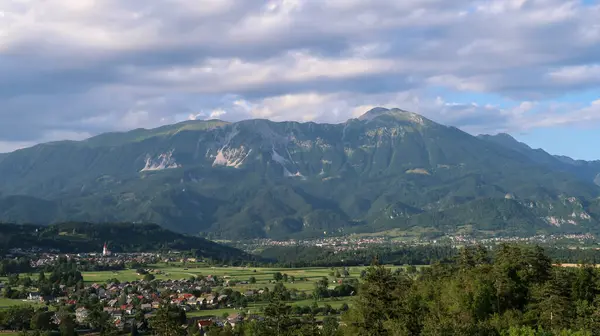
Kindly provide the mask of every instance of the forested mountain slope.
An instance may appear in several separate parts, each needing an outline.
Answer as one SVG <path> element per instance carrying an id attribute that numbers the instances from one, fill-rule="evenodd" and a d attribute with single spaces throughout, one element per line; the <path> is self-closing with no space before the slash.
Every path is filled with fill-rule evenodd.
<path id="1" fill-rule="evenodd" d="M 595 231 L 599 214 L 594 205 L 600 193 L 599 187 L 567 170 L 554 169 L 525 153 L 486 139 L 474 137 L 456 128 L 438 124 L 419 115 L 401 110 L 377 108 L 341 124 L 327 124 L 247 120 L 235 123 L 219 121 L 191 121 L 150 130 L 105 134 L 80 142 L 69 141 L 43 144 L 0 156 L 0 220 L 43 224 L 66 221 L 105 222 L 151 222 L 179 232 L 190 233 L 208 232 L 212 235 L 226 238 L 316 236 L 379 229 L 432 227 L 451 233 L 465 225 L 487 231 L 527 234 L 542 231 Z"/>

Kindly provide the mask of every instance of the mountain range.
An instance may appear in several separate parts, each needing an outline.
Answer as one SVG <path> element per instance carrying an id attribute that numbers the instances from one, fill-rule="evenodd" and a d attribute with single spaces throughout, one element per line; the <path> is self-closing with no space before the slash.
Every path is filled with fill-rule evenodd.
<path id="1" fill-rule="evenodd" d="M 454 127 L 444 126 L 417 114 L 398 109 L 374 108 L 360 117 L 336 124 L 280 122 L 258 119 L 231 123 L 219 120 L 189 121 L 149 130 L 139 129 L 122 133 L 107 133 L 82 141 L 67 141 L 48 143 L 0 155 L 0 222 L 47 224 L 65 221 L 154 223 L 178 232 L 226 239 L 312 237 L 351 233 L 396 230 L 441 233 L 464 232 L 491 235 L 600 231 L 600 161 L 589 162 L 551 155 L 541 150 L 531 148 L 506 134 L 473 136 Z"/>

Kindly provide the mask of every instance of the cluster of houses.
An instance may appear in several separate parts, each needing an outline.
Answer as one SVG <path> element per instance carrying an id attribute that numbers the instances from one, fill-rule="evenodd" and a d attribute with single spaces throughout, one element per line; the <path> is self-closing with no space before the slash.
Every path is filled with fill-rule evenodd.
<path id="1" fill-rule="evenodd" d="M 79 264 L 84 263 L 108 267 L 109 268 L 117 268 L 126 264 L 127 263 L 148 264 L 155 263 L 166 258 L 158 254 L 148 253 L 125 253 L 117 254 L 95 253 L 64 254 L 52 253 L 37 253 L 33 259 L 32 257 L 31 266 L 34 268 L 42 268 L 46 266 L 55 265 L 60 258 L 65 258 L 68 260 L 74 260 Z"/>
<path id="2" fill-rule="evenodd" d="M 143 314 L 146 319 L 150 318 L 165 300 L 187 312 L 199 310 L 206 310 L 208 316 L 211 309 L 234 306 L 228 295 L 213 293 L 210 289 L 220 286 L 227 285 L 227 280 L 209 275 L 205 277 L 196 279 L 166 280 L 155 280 L 151 282 L 140 280 L 129 282 L 101 284 L 95 283 L 83 289 L 90 297 L 94 295 L 103 306 L 103 310 L 109 314 L 117 327 L 123 327 L 135 322 L 136 315 Z M 78 300 L 80 293 L 68 293 L 68 289 L 63 287 L 67 296 L 55 298 L 42 296 L 36 292 L 29 293 L 27 299 L 31 301 L 50 303 L 60 303 L 78 306 L 75 316 L 78 323 L 85 324 L 90 311 L 86 308 L 81 306 Z M 232 317 L 224 321 L 215 317 L 200 319 L 205 328 L 207 323 L 212 324 L 227 323 L 234 324 L 238 322 L 236 316 L 232 314 Z M 249 290 L 239 294 L 245 297 L 253 297 L 263 293 L 263 290 Z"/>

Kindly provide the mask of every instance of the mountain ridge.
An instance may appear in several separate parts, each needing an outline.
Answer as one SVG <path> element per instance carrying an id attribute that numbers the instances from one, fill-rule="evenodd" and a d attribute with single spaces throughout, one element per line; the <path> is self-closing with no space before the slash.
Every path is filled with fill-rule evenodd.
<path id="1" fill-rule="evenodd" d="M 532 158 L 528 148 L 498 142 L 497 138 L 475 137 L 456 128 L 439 124 L 417 114 L 399 109 L 375 108 L 356 118 L 337 124 L 286 122 L 253 119 L 230 123 L 218 120 L 185 122 L 147 130 L 103 134 L 83 141 L 41 145 L 0 156 L 0 220 L 45 224 L 64 221 L 107 222 L 153 222 L 178 232 L 195 234 L 201 232 L 218 237 L 237 239 L 265 237 L 278 238 L 319 236 L 371 230 L 377 227 L 415 229 L 429 225 L 450 233 L 465 225 L 484 228 L 494 223 L 498 233 L 529 233 L 531 224 L 539 231 L 574 230 L 589 231 L 597 228 L 596 200 L 600 194 L 600 190 L 588 175 L 596 168 L 589 166 L 584 173 Z M 494 218 L 479 216 L 457 220 L 451 209 L 489 208 L 490 202 L 508 210 L 497 214 L 513 226 L 499 226 Z M 505 205 L 507 195 L 529 210 Z M 38 217 L 26 213 L 29 207 L 45 208 Z M 564 200 L 572 198 L 578 202 L 566 205 Z M 23 198 L 15 203 L 15 194 Z"/>
<path id="2" fill-rule="evenodd" d="M 513 150 L 517 151 L 528 156 L 536 162 L 555 170 L 569 172 L 585 180 L 594 182 L 595 184 L 600 185 L 600 160 L 590 161 L 578 160 L 562 155 L 553 155 L 540 148 L 534 149 L 522 142 L 520 142 L 513 137 L 505 133 L 493 135 L 478 135 L 477 137 L 486 141 L 492 142 Z"/>

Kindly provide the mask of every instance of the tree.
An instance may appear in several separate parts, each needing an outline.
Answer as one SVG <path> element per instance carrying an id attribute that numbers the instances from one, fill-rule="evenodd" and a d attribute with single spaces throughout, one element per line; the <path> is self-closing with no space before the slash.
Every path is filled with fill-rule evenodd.
<path id="1" fill-rule="evenodd" d="M 29 328 L 31 324 L 32 317 L 34 316 L 34 311 L 32 307 L 28 306 L 11 306 L 4 314 L 4 323 L 9 329 L 16 330 L 25 330 Z"/>
<path id="2" fill-rule="evenodd" d="M 253 276 L 252 275 L 249 279 L 249 283 L 251 284 L 255 284 L 256 282 L 256 278 Z"/>
<path id="3" fill-rule="evenodd" d="M 30 328 L 34 330 L 47 331 L 53 329 L 52 317 L 54 316 L 54 312 L 47 311 L 39 309 L 41 310 L 37 310 L 31 319 Z"/>
<path id="4" fill-rule="evenodd" d="M 323 277 L 318 281 L 314 283 L 313 297 L 317 300 L 323 299 L 324 298 L 329 297 L 328 285 L 328 281 L 327 278 Z"/>
<path id="5" fill-rule="evenodd" d="M 46 280 L 45 273 L 42 271 L 41 270 L 38 276 L 38 284 L 42 284 L 46 282 Z"/>
<path id="6" fill-rule="evenodd" d="M 330 316 L 326 316 L 323 321 L 322 336 L 337 336 L 340 334 L 339 331 L 339 323 L 337 318 Z"/>
<path id="7" fill-rule="evenodd" d="M 137 324 L 134 322 L 132 325 L 131 329 L 130 336 L 138 336 L 139 334 L 137 327 Z"/>
<path id="8" fill-rule="evenodd" d="M 156 335 L 163 336 L 176 336 L 185 335 L 185 330 L 180 327 L 186 322 L 185 312 L 177 307 L 166 302 L 162 302 L 155 316 L 150 321 L 151 327 Z"/>
<path id="9" fill-rule="evenodd" d="M 108 330 L 114 328 L 114 325 L 112 324 L 110 315 L 106 312 L 102 311 L 100 305 L 99 305 L 92 308 L 89 313 L 87 318 L 87 322 L 93 330 L 100 331 L 101 334 L 106 334 Z"/>
<path id="10" fill-rule="evenodd" d="M 290 317 L 291 310 L 291 306 L 284 304 L 279 298 L 275 297 L 264 309 L 264 314 L 265 320 L 259 324 L 259 328 L 260 332 L 256 335 L 266 335 L 264 336 L 273 335 L 291 335 L 299 328 L 300 322 Z"/>
<path id="11" fill-rule="evenodd" d="M 364 281 L 361 285 L 358 294 L 355 298 L 355 303 L 348 314 L 344 316 L 349 330 L 353 333 L 359 335 L 388 335 L 388 328 L 386 323 L 400 317 L 400 309 L 402 304 L 400 295 L 408 292 L 408 281 L 401 281 L 401 279 L 393 275 L 390 270 L 379 265 L 369 267 L 366 271 Z"/>
<path id="12" fill-rule="evenodd" d="M 298 331 L 296 331 L 297 336 L 298 335 L 307 336 L 317 336 L 321 334 L 317 325 L 316 319 L 314 314 L 310 314 L 308 315 L 303 317 L 298 327 Z"/>
<path id="13" fill-rule="evenodd" d="M 195 322 L 193 323 L 192 323 L 188 326 L 187 333 L 188 336 L 200 336 L 201 334 L 200 330 L 197 323 Z"/>
<path id="14" fill-rule="evenodd" d="M 150 282 L 155 279 L 155 276 L 152 274 L 145 274 L 143 280 L 146 282 Z"/>
<path id="15" fill-rule="evenodd" d="M 583 300 L 592 303 L 594 299 L 599 292 L 597 286 L 598 280 L 598 276 L 596 271 L 594 267 L 586 264 L 580 266 L 575 273 L 575 278 L 573 282 L 572 289 L 573 298 L 576 300 Z"/>
<path id="16" fill-rule="evenodd" d="M 61 336 L 76 336 L 77 334 L 75 331 L 75 325 L 76 327 L 74 316 L 69 312 L 67 310 L 61 309 L 57 314 L 59 318 L 60 321 L 59 328 Z"/>
<path id="17" fill-rule="evenodd" d="M 118 302 L 119 305 L 123 305 L 127 304 L 127 295 L 124 290 L 120 296 Z"/>
<path id="18" fill-rule="evenodd" d="M 273 274 L 273 276 L 274 280 L 280 282 L 278 281 L 282 281 L 283 277 L 282 273 L 281 272 L 277 272 Z"/>
<path id="19" fill-rule="evenodd" d="M 550 280 L 546 282 L 534 291 L 533 298 L 534 302 L 532 305 L 537 312 L 541 323 L 552 330 L 560 330 L 568 327 L 570 323 L 573 310 L 569 298 L 570 294 L 569 291 L 565 290 L 566 282 L 564 277 L 564 273 L 560 270 L 555 270 Z"/>

